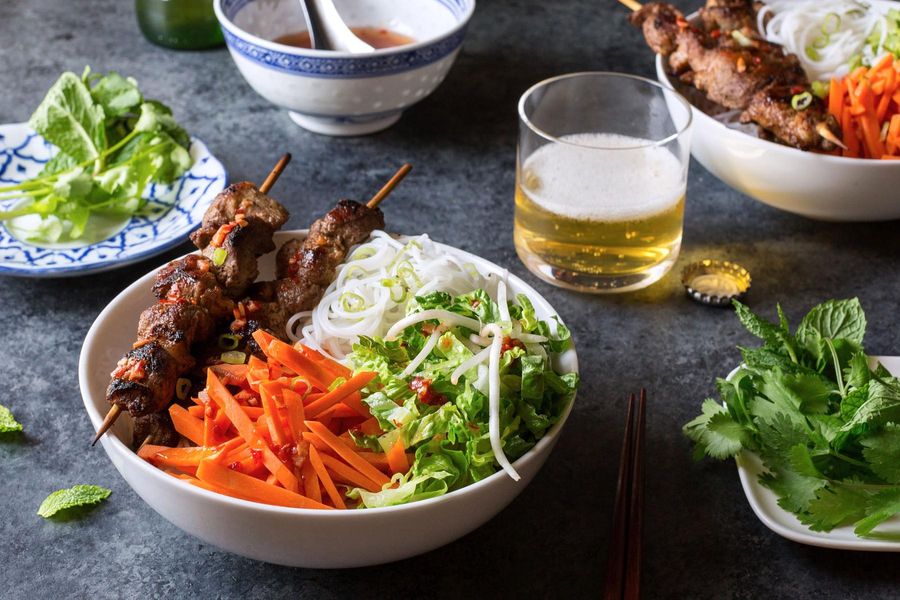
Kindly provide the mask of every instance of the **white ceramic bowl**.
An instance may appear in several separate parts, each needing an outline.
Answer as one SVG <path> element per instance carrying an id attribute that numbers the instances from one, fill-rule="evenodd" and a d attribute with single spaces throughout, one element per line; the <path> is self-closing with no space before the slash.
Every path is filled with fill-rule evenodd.
<path id="1" fill-rule="evenodd" d="M 759 201 L 779 209 L 814 219 L 830 221 L 882 221 L 900 218 L 900 161 L 871 160 L 838 157 L 807 152 L 765 140 L 725 126 L 694 106 L 694 130 L 691 153 L 707 170 L 733 188 Z M 656 55 L 657 78 L 663 84 L 674 88 L 663 67 L 663 59 Z"/>
<path id="2" fill-rule="evenodd" d="M 403 110 L 428 96 L 443 80 L 456 58 L 476 0 L 334 0 L 343 20 L 350 26 L 384 27 L 413 38 L 417 43 L 360 54 L 312 50 L 275 43 L 271 40 L 283 35 L 307 29 L 298 0 L 214 0 L 214 7 L 232 58 L 248 83 L 264 98 L 289 110 L 291 118 L 299 125 L 314 132 L 330 135 L 361 135 L 386 129 L 399 119 Z"/>
<path id="3" fill-rule="evenodd" d="M 165 519 L 188 533 L 225 550 L 265 562 L 312 568 L 338 568 L 364 566 L 399 560 L 435 549 L 467 534 L 499 513 L 527 486 L 548 457 L 572 408 L 571 403 L 559 420 L 533 448 L 513 464 L 522 478 L 516 483 L 502 471 L 472 485 L 442 496 L 401 506 L 359 510 L 331 511 L 285 508 L 244 501 L 206 491 L 164 473 L 138 457 L 129 447 L 131 419 L 121 418 L 100 442 L 115 467 L 137 494 Z M 116 297 L 100 314 L 86 336 L 79 362 L 79 382 L 84 404 L 95 429 L 109 408 L 104 396 L 111 369 L 124 351 L 131 347 L 139 313 L 154 301 L 151 288 L 157 269 L 139 279 Z M 540 319 L 557 314 L 545 299 L 519 278 L 509 274 L 511 292 L 528 294 Z M 474 265 L 484 273 L 502 273 L 503 268 L 463 251 L 441 245 L 447 251 Z M 574 348 L 560 355 L 557 368 L 568 371 L 579 370 Z M 274 257 L 270 254 L 261 261 L 261 277 L 272 277 Z M 276 243 L 305 235 L 305 231 L 276 233 Z"/>

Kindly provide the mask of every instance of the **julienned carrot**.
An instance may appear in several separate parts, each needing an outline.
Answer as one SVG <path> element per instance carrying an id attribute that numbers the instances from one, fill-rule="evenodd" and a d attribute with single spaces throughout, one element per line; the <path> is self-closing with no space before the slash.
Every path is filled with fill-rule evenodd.
<path id="1" fill-rule="evenodd" d="M 305 411 L 308 417 L 315 417 L 329 408 L 352 394 L 361 390 L 375 378 L 376 373 L 372 372 L 362 372 L 352 377 L 334 389 L 305 407 Z"/>
<path id="2" fill-rule="evenodd" d="M 377 484 L 356 469 L 334 457 L 327 454 L 321 454 L 320 456 L 327 469 L 346 482 L 351 485 L 364 488 L 372 492 L 377 492 L 381 490 L 381 486 Z"/>
<path id="3" fill-rule="evenodd" d="M 310 459 L 304 461 L 301 469 L 301 473 L 303 482 L 304 494 L 309 498 L 320 503 L 322 500 L 318 477 Z"/>
<path id="4" fill-rule="evenodd" d="M 832 79 L 830 85 L 828 103 L 829 113 L 833 115 L 840 124 L 842 120 L 843 100 L 846 93 L 846 86 L 840 79 Z"/>
<path id="5" fill-rule="evenodd" d="M 226 489 L 252 500 L 264 503 L 290 507 L 303 508 L 329 509 L 330 507 L 300 494 L 270 484 L 250 476 L 239 473 L 212 461 L 203 460 L 197 470 L 197 478 L 201 480 Z"/>
<path id="6" fill-rule="evenodd" d="M 196 447 L 171 447 L 146 444 L 138 450 L 138 456 L 155 464 L 175 467 L 198 466 L 201 460 L 213 454 L 216 448 L 209 448 L 200 446 Z"/>
<path id="7" fill-rule="evenodd" d="M 298 444 L 302 441 L 302 433 L 308 430 L 304 424 L 305 418 L 305 412 L 301 396 L 292 390 L 286 388 L 282 390 L 282 396 L 288 415 L 288 420 L 294 442 Z"/>
<path id="8" fill-rule="evenodd" d="M 832 79 L 829 87 L 828 110 L 838 121 L 841 127 L 843 141 L 847 148 L 842 150 L 841 155 L 849 157 L 874 158 L 890 157 L 900 153 L 900 134 L 892 135 L 889 124 L 900 112 L 900 63 L 889 53 L 881 57 L 872 68 L 860 67 L 841 80 Z"/>
<path id="9" fill-rule="evenodd" d="M 388 464 L 392 473 L 406 473 L 409 469 L 409 465 L 402 440 L 402 436 L 398 436 L 396 441 L 391 447 L 387 455 Z"/>
<path id="10" fill-rule="evenodd" d="M 246 379 L 249 367 L 245 364 L 232 365 L 234 364 L 221 363 L 208 367 L 213 370 L 220 379 L 227 385 L 239 385 Z"/>
<path id="11" fill-rule="evenodd" d="M 324 425 L 320 422 L 307 420 L 306 425 L 310 430 L 321 438 L 325 443 L 329 445 L 334 452 L 354 468 L 380 486 L 389 483 L 389 479 L 377 469 L 366 461 L 358 456 L 357 453 L 346 445 L 333 433 Z"/>
<path id="12" fill-rule="evenodd" d="M 281 417 L 279 413 L 269 384 L 262 384 L 260 387 L 260 395 L 263 406 L 265 417 L 273 443 L 279 446 L 282 446 L 287 443 L 287 438 L 281 424 Z"/>
<path id="13" fill-rule="evenodd" d="M 347 508 L 333 481 L 327 471 L 321 457 L 315 447 L 311 445 L 309 449 L 309 461 L 312 465 L 318 478 L 321 482 L 333 504 L 338 508 Z"/>
<path id="14" fill-rule="evenodd" d="M 328 390 L 328 385 L 333 379 L 330 373 L 321 366 L 303 355 L 291 346 L 274 338 L 265 346 L 261 346 L 266 355 L 280 362 L 299 375 L 305 376 L 317 387 L 322 390 Z"/>
<path id="15" fill-rule="evenodd" d="M 225 412 L 240 435 L 248 444 L 252 448 L 262 451 L 263 461 L 267 469 L 275 475 L 280 483 L 288 490 L 293 491 L 299 490 L 299 481 L 291 471 L 274 453 L 264 440 L 260 439 L 252 422 L 234 398 L 212 371 L 207 370 L 207 392 L 212 400 Z"/>
<path id="16" fill-rule="evenodd" d="M 194 475 L 181 475 L 179 478 L 195 486 L 217 493 L 236 498 L 251 501 L 251 499 L 227 489 L 196 478 Z"/>
<path id="17" fill-rule="evenodd" d="M 377 436 L 384 433 L 375 417 L 372 417 L 361 423 L 358 427 L 360 431 L 365 435 L 373 435 Z"/>
<path id="18" fill-rule="evenodd" d="M 338 402 L 338 403 L 327 409 L 321 413 L 321 417 L 328 417 L 338 419 L 359 419 L 360 415 L 344 402 Z"/>
<path id="19" fill-rule="evenodd" d="M 203 439 L 204 431 L 203 421 L 190 415 L 186 408 L 176 404 L 169 406 L 169 413 L 176 431 L 183 436 L 198 445 L 202 446 L 204 441 Z"/>
<path id="20" fill-rule="evenodd" d="M 348 368 L 314 349 L 304 345 L 299 342 L 293 346 L 299 352 L 311 360 L 317 363 L 325 369 L 331 372 L 334 378 L 341 377 L 348 379 L 352 376 L 352 371 Z"/>

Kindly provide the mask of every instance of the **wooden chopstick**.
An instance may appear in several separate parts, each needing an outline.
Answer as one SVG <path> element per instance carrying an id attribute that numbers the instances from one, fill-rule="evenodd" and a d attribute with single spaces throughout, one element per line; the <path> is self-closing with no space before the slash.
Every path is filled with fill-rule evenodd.
<path id="1" fill-rule="evenodd" d="M 644 434 L 646 418 L 646 391 L 641 389 L 639 400 L 631 393 L 626 412 L 626 425 L 620 459 L 612 532 L 610 537 L 606 584 L 604 594 L 605 600 L 637 600 L 640 595 L 640 575 L 642 544 L 643 483 L 644 463 Z"/>

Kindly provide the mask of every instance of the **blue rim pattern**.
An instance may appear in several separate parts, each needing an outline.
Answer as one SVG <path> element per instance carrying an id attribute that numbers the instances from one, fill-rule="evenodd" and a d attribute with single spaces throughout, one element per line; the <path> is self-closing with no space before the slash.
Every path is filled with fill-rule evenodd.
<path id="1" fill-rule="evenodd" d="M 5 227 L 0 226 L 0 274 L 34 277 L 58 277 L 117 268 L 163 252 L 180 244 L 199 223 L 210 202 L 225 186 L 227 176 L 223 166 L 207 149 L 201 141 L 192 139 L 191 153 L 194 163 L 190 170 L 171 186 L 150 185 L 145 196 L 151 209 L 147 215 L 133 217 L 123 229 L 108 239 L 82 247 L 68 248 L 44 248 L 25 243 L 10 235 Z M 0 184 L 12 184 L 24 181 L 36 175 L 56 151 L 55 147 L 33 131 L 25 123 L 0 125 Z M 5 209 L 19 199 L 0 201 L 0 208 Z"/>
<path id="2" fill-rule="evenodd" d="M 354 57 L 316 57 L 302 56 L 267 48 L 237 36 L 226 28 L 221 27 L 225 40 L 231 50 L 262 66 L 279 71 L 321 78 L 355 78 L 376 77 L 407 72 L 433 63 L 451 54 L 461 46 L 468 26 L 464 26 L 424 47 L 403 52 L 381 55 Z M 246 5 L 256 0 L 221 0 L 222 13 L 233 23 L 235 17 Z M 465 0 L 437 0 L 459 20 L 464 16 L 467 4 Z"/>

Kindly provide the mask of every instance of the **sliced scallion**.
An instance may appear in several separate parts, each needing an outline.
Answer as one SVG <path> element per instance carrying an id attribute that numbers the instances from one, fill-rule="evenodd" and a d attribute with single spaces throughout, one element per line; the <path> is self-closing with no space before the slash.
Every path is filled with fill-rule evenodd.
<path id="1" fill-rule="evenodd" d="M 241 339 L 239 336 L 232 334 L 221 334 L 218 339 L 218 346 L 223 350 L 234 350 L 239 346 Z"/>
<path id="2" fill-rule="evenodd" d="M 362 296 L 353 292 L 345 292 L 340 296 L 340 301 L 342 309 L 347 312 L 360 312 L 366 308 L 366 301 Z"/>
<path id="3" fill-rule="evenodd" d="M 747 36 L 739 30 L 736 29 L 731 32 L 732 37 L 740 46 L 744 47 L 748 47 L 753 45 L 753 41 Z"/>
<path id="4" fill-rule="evenodd" d="M 236 351 L 232 350 L 232 351 L 223 352 L 220 356 L 220 360 L 228 364 L 239 365 L 245 363 L 247 357 L 244 352 Z"/>
<path id="5" fill-rule="evenodd" d="M 820 81 L 814 81 L 811 83 L 812 93 L 821 99 L 825 99 L 828 95 L 830 86 L 828 82 Z"/>
<path id="6" fill-rule="evenodd" d="M 794 95 L 791 100 L 791 105 L 794 110 L 804 110 L 810 106 L 813 100 L 813 96 L 810 92 L 806 91 L 799 94 Z"/>
<path id="7" fill-rule="evenodd" d="M 815 39 L 812 44 L 813 47 L 817 49 L 823 49 L 827 47 L 830 43 L 830 35 L 824 34 Z"/>
<path id="8" fill-rule="evenodd" d="M 805 52 L 807 56 L 810 60 L 817 61 L 821 61 L 821 56 L 817 50 L 811 45 L 805 48 Z"/>
<path id="9" fill-rule="evenodd" d="M 187 399 L 189 393 L 192 386 L 190 379 L 185 378 L 179 378 L 176 383 L 176 390 L 175 390 L 177 399 L 182 400 Z"/>
<path id="10" fill-rule="evenodd" d="M 212 254 L 212 261 L 215 266 L 221 266 L 225 261 L 227 257 L 227 251 L 223 248 L 216 248 Z"/>
<path id="11" fill-rule="evenodd" d="M 840 29 L 841 23 L 841 17 L 837 13 L 831 12 L 825 16 L 821 29 L 823 34 L 828 35 L 835 33 Z"/>

